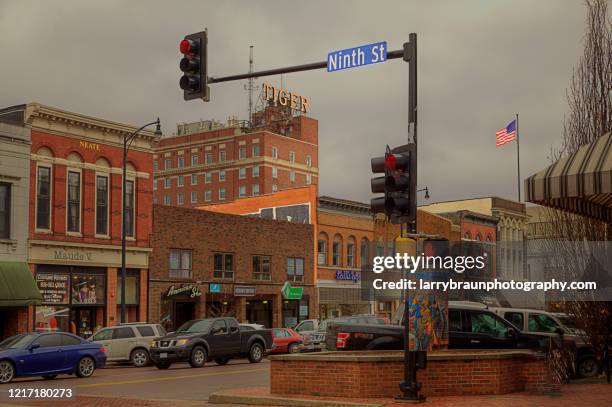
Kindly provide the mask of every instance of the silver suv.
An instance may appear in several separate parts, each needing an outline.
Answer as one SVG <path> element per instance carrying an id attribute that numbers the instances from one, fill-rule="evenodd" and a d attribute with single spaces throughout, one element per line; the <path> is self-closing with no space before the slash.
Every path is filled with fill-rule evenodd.
<path id="1" fill-rule="evenodd" d="M 135 367 L 142 367 L 148 365 L 150 361 L 149 354 L 150 344 L 154 338 L 166 335 L 166 332 L 162 326 L 158 324 L 138 323 L 128 323 L 110 327 L 104 328 L 95 333 L 90 340 L 104 345 L 107 361 L 130 361 Z"/>

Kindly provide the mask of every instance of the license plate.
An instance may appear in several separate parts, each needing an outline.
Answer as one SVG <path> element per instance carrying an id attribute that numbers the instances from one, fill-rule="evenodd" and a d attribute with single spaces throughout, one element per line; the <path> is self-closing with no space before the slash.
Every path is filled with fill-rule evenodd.
<path id="1" fill-rule="evenodd" d="M 162 358 L 167 358 L 167 353 L 160 353 L 159 357 Z"/>

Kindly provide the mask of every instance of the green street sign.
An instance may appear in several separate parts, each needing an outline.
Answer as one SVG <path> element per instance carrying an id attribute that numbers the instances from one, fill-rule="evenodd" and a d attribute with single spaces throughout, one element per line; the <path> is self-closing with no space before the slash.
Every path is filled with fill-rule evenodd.
<path id="1" fill-rule="evenodd" d="M 286 282 L 283 286 L 281 290 L 282 294 L 285 299 L 301 299 L 302 297 L 303 288 L 301 287 L 292 287 L 290 283 Z"/>

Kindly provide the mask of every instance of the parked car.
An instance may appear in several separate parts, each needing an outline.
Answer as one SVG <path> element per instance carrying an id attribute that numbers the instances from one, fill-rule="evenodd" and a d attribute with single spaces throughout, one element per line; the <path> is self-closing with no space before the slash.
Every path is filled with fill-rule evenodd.
<path id="1" fill-rule="evenodd" d="M 301 321 L 294 329 L 294 330 L 303 337 L 303 342 L 302 349 L 310 351 L 322 350 L 326 348 L 326 332 L 328 323 L 332 322 L 337 323 L 364 324 L 388 324 L 389 322 L 388 318 L 379 317 L 372 315 L 353 315 L 334 318 L 320 321 L 314 319 Z"/>
<path id="2" fill-rule="evenodd" d="M 265 353 L 271 349 L 273 344 L 271 331 L 267 329 L 252 330 L 240 329 L 238 322 L 235 318 L 223 317 L 188 321 L 171 334 L 158 338 L 151 344 L 150 353 L 151 359 L 158 369 L 168 369 L 173 362 L 188 362 L 193 367 L 202 367 L 208 361 L 213 360 L 220 365 L 225 365 L 231 358 L 247 357 L 251 363 L 259 363 L 263 358 Z"/>
<path id="3" fill-rule="evenodd" d="M 130 361 L 135 367 L 143 367 L 150 363 L 149 349 L 152 341 L 157 337 L 166 335 L 166 332 L 162 326 L 158 324 L 138 323 L 126 323 L 115 326 L 101 329 L 90 338 L 91 341 L 102 344 L 106 350 L 107 361 Z"/>
<path id="4" fill-rule="evenodd" d="M 272 331 L 272 336 L 274 345 L 270 353 L 296 353 L 300 351 L 300 347 L 303 341 L 302 336 L 292 329 L 288 328 L 273 328 Z"/>
<path id="5" fill-rule="evenodd" d="M 10 383 L 15 377 L 36 376 L 41 376 L 46 379 L 53 379 L 59 374 L 75 374 L 79 377 L 91 377 L 96 369 L 104 367 L 106 362 L 105 348 L 101 345 L 89 342 L 77 336 L 67 333 L 27 333 L 13 336 L 6 339 L 0 343 L 0 383 Z"/>
<path id="6" fill-rule="evenodd" d="M 524 348 L 538 350 L 545 350 L 551 339 L 548 335 L 526 333 L 488 309 L 486 305 L 475 303 L 449 301 L 449 349 L 501 349 Z M 357 325 L 342 323 L 336 323 L 328 324 L 326 345 L 328 350 L 403 350 L 405 333 L 403 305 L 399 306 L 398 313 L 402 318 L 396 318 L 397 323 L 390 325 Z M 555 340 L 560 339 L 558 334 Z"/>
<path id="7" fill-rule="evenodd" d="M 560 334 L 564 336 L 564 341 L 570 344 L 575 352 L 576 359 L 575 368 L 577 376 L 585 378 L 597 376 L 601 372 L 601 367 L 594 349 L 585 339 L 581 332 L 575 329 L 568 328 L 559 317 L 559 315 L 541 310 L 494 307 L 490 309 L 515 325 L 525 332 L 530 333 L 535 333 L 554 337 Z"/>

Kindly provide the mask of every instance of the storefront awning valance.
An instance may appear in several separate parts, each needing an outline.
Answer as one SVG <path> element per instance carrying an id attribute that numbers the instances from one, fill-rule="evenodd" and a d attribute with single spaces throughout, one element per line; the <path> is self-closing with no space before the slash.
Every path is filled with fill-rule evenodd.
<path id="1" fill-rule="evenodd" d="M 42 300 L 41 295 L 37 287 L 35 280 L 26 263 L 18 262 L 0 262 L 0 307 L 20 307 L 30 305 L 40 305 Z"/>
<path id="2" fill-rule="evenodd" d="M 531 176 L 525 180 L 526 201 L 579 214 L 608 222 L 612 221 L 612 132 L 582 147 L 574 153 L 560 159 L 548 167 Z"/>

